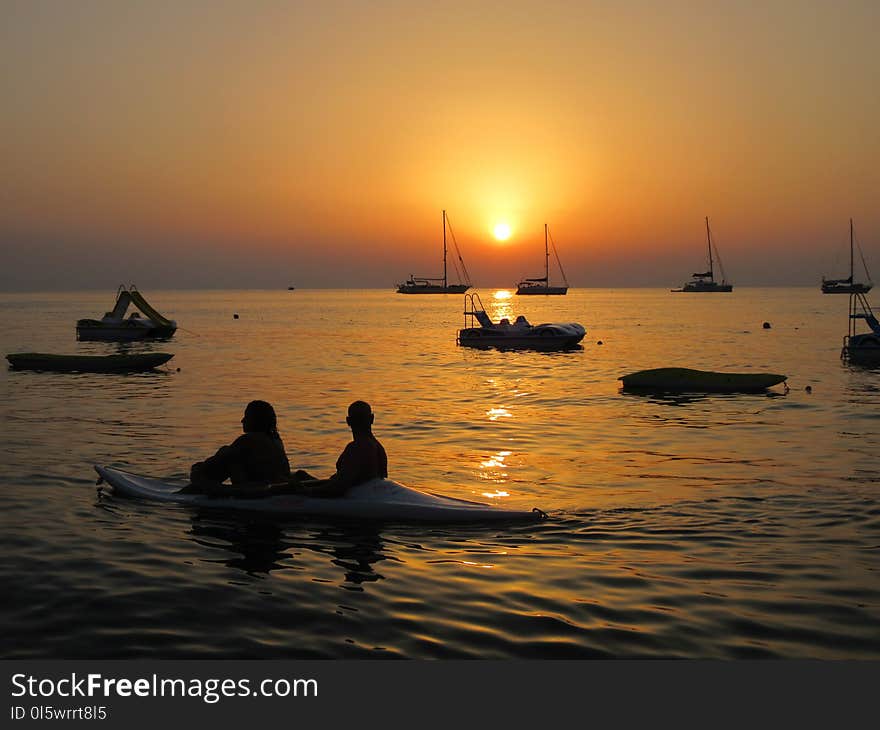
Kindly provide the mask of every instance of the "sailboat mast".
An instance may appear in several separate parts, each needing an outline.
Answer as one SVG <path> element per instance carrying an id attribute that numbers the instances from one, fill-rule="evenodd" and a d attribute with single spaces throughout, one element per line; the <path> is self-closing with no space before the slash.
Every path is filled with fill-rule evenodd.
<path id="1" fill-rule="evenodd" d="M 714 282 L 714 274 L 712 252 L 711 243 L 711 239 L 708 216 L 705 219 L 706 224 L 707 238 L 707 243 L 709 256 L 710 270 L 710 279 Z"/>
<path id="2" fill-rule="evenodd" d="M 443 230 L 443 283 L 444 291 L 447 287 L 447 249 L 446 226 L 446 212 L 444 208 L 442 212 Z"/>
<path id="3" fill-rule="evenodd" d="M 549 277 L 549 260 L 548 237 L 548 226 L 545 222 L 545 279 L 546 285 L 548 288 L 550 284 Z"/>
<path id="4" fill-rule="evenodd" d="M 853 240 L 854 236 L 853 231 L 853 221 L 850 217 L 850 284 L 852 284 L 854 280 L 854 274 L 853 251 Z"/>

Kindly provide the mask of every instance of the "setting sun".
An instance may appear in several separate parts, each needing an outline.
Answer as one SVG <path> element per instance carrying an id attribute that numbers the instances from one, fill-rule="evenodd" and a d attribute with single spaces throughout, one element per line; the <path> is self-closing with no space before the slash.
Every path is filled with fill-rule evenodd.
<path id="1" fill-rule="evenodd" d="M 506 223 L 501 222 L 495 225 L 493 232 L 496 239 L 500 241 L 504 241 L 508 239 L 511 234 L 511 230 L 510 226 Z"/>

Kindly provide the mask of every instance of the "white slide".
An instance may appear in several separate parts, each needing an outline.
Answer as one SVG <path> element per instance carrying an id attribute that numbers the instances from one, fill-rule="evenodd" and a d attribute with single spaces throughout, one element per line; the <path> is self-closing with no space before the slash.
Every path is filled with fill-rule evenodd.
<path id="1" fill-rule="evenodd" d="M 516 521 L 535 521 L 547 516 L 539 509 L 515 510 L 418 491 L 388 479 L 374 479 L 352 488 L 344 496 L 333 498 L 320 498 L 287 494 L 258 498 L 227 497 L 177 492 L 186 484 L 138 475 L 117 469 L 95 465 L 95 469 L 116 495 L 207 508 L 293 516 L 300 515 L 392 521 L 406 521 L 448 523 Z"/>

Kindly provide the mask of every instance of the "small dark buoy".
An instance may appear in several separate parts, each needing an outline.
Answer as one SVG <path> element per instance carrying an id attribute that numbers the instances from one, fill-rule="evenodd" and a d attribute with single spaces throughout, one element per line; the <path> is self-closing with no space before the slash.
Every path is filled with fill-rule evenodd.
<path id="1" fill-rule="evenodd" d="M 808 385 L 805 388 L 805 392 L 809 394 L 810 393 L 812 393 L 812 387 Z"/>
<path id="2" fill-rule="evenodd" d="M 766 321 L 763 324 L 763 328 L 766 329 L 770 329 L 771 327 L 770 323 Z"/>
<path id="3" fill-rule="evenodd" d="M 596 344 L 599 345 L 603 345 L 603 341 L 602 340 L 598 340 Z"/>
<path id="4" fill-rule="evenodd" d="M 233 319 L 239 319 L 239 315 L 236 313 L 233 314 Z"/>
<path id="5" fill-rule="evenodd" d="M 180 367 L 176 368 L 176 372 L 180 372 L 182 370 L 179 368 Z"/>

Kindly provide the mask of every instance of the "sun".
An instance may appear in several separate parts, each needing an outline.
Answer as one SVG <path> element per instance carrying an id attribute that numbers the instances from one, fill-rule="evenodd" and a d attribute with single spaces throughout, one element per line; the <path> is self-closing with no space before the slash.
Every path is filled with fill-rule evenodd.
<path id="1" fill-rule="evenodd" d="M 493 233 L 495 237 L 498 241 L 505 241 L 510 237 L 511 233 L 511 228 L 509 224 L 503 222 L 499 222 L 494 226 Z"/>

